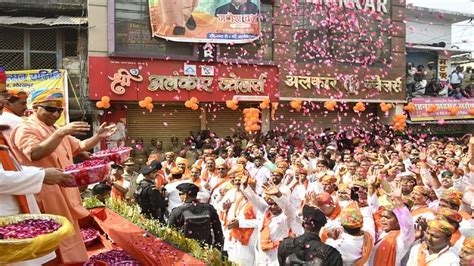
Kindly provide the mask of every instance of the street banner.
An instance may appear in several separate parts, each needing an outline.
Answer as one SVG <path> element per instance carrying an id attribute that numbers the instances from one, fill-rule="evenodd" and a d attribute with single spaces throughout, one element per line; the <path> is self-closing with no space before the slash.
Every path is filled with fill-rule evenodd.
<path id="1" fill-rule="evenodd" d="M 177 42 L 226 43 L 249 43 L 259 38 L 260 34 L 260 27 L 259 18 L 260 4 L 259 0 L 149 0 L 149 7 L 151 28 L 153 37 L 158 37 Z"/>
<path id="2" fill-rule="evenodd" d="M 470 119 L 474 119 L 474 115 L 473 115 L 468 112 L 474 108 L 474 99 L 470 99 L 462 98 L 464 99 L 444 98 L 413 98 L 412 101 L 415 106 L 415 112 L 410 113 L 411 121 L 428 121 L 439 120 Z M 449 109 L 455 107 L 459 107 L 459 110 L 456 115 L 452 115 Z M 432 106 L 436 106 L 435 112 L 427 112 Z"/>
<path id="3" fill-rule="evenodd" d="M 49 69 L 42 69 L 38 70 L 6 71 L 7 79 L 7 89 L 19 89 L 24 91 L 29 94 L 34 91 L 39 89 L 46 88 L 58 88 L 63 90 L 64 98 L 64 104 L 65 102 L 64 111 L 60 118 L 56 123 L 58 126 L 64 125 L 69 122 L 68 111 L 68 93 L 67 72 L 66 70 L 58 69 L 53 70 Z M 28 106 L 28 109 L 32 109 L 32 106 Z"/>

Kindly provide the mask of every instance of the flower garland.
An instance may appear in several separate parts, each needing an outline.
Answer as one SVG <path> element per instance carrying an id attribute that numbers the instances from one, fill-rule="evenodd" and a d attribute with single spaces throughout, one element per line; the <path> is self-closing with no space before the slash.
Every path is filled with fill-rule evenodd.
<path id="1" fill-rule="evenodd" d="M 209 265 L 233 265 L 232 263 L 222 258 L 221 252 L 217 249 L 206 245 L 202 245 L 197 241 L 193 239 L 185 237 L 183 233 L 176 229 L 164 226 L 156 220 L 145 218 L 140 212 L 139 207 L 130 205 L 122 201 L 109 198 L 106 203 L 106 207 L 112 210 L 129 221 L 145 230 L 152 235 L 170 244 L 176 248 L 190 254 L 194 257 L 205 262 Z M 84 206 L 87 208 L 103 207 L 102 203 L 96 199 L 84 199 Z"/>

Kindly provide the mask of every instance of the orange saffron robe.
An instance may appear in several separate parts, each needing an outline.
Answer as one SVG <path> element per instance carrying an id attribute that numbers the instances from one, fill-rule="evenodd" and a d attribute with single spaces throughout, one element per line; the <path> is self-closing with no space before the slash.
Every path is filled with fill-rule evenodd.
<path id="1" fill-rule="evenodd" d="M 74 225 L 75 231 L 75 235 L 62 241 L 58 250 L 58 254 L 63 263 L 83 262 L 88 259 L 87 252 L 81 236 L 78 220 L 88 216 L 89 212 L 82 206 L 82 201 L 78 187 L 68 188 L 55 185 L 48 185 L 44 184 L 39 194 L 35 196 L 40 209 L 43 213 L 60 215 L 65 217 Z M 13 130 L 11 136 L 12 149 L 16 157 L 22 165 L 41 167 L 53 167 L 62 169 L 73 164 L 73 156 L 78 153 L 80 145 L 80 140 L 71 136 L 66 136 L 54 152 L 38 161 L 31 161 L 31 152 L 32 148 L 38 145 L 52 135 L 56 130 L 56 126 L 48 126 L 33 115 Z"/>

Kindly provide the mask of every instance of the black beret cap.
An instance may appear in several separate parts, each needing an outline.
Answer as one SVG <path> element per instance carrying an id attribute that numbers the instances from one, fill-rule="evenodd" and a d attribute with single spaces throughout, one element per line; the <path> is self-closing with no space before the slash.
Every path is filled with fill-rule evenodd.
<path id="1" fill-rule="evenodd" d="M 304 205 L 303 210 L 303 219 L 305 223 L 310 223 L 317 224 L 323 226 L 327 223 L 327 219 L 323 212 L 320 209 L 306 205 Z"/>
<path id="2" fill-rule="evenodd" d="M 176 188 L 178 191 L 190 194 L 197 194 L 199 191 L 199 189 L 195 184 L 191 183 L 183 183 L 179 185 Z"/>

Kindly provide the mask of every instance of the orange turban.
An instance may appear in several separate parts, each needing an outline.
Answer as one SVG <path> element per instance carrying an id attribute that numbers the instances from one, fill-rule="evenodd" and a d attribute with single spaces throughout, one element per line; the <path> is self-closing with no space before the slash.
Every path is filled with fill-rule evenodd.
<path id="1" fill-rule="evenodd" d="M 340 216 L 340 221 L 342 226 L 353 229 L 360 228 L 363 226 L 363 217 L 359 208 L 355 207 L 346 207 L 341 211 Z"/>
<path id="2" fill-rule="evenodd" d="M 468 237 L 464 240 L 463 245 L 463 249 L 470 250 L 468 251 L 473 251 L 474 249 L 474 237 Z"/>
<path id="3" fill-rule="evenodd" d="M 330 175 L 326 175 L 322 178 L 321 183 L 332 184 L 336 183 L 337 179 L 334 176 Z"/>
<path id="4" fill-rule="evenodd" d="M 64 97 L 63 90 L 56 88 L 51 89 L 47 88 L 44 88 L 33 91 L 29 96 L 29 102 L 34 105 L 41 103 L 47 102 L 51 101 L 58 102 L 58 105 L 62 106 L 64 101 Z"/>
<path id="5" fill-rule="evenodd" d="M 283 177 L 285 173 L 281 170 L 280 169 L 276 169 L 271 172 L 274 174 L 275 174 L 279 175 Z"/>
<path id="6" fill-rule="evenodd" d="M 459 223 L 462 221 L 462 216 L 457 211 L 447 208 L 441 208 L 438 210 L 438 214 L 449 220 L 454 222 Z"/>
<path id="7" fill-rule="evenodd" d="M 8 92 L 11 96 L 16 97 L 22 99 L 27 99 L 28 97 L 28 93 L 26 91 L 16 88 L 11 88 L 13 89 L 8 89 Z"/>
<path id="8" fill-rule="evenodd" d="M 430 193 L 430 191 L 427 187 L 419 185 L 418 185 L 414 187 L 412 193 L 418 193 L 426 197 L 428 197 Z"/>
<path id="9" fill-rule="evenodd" d="M 430 229 L 444 233 L 448 235 L 452 235 L 455 231 L 455 227 L 450 224 L 449 222 L 442 220 L 433 220 L 428 222 L 428 230 Z"/>
<path id="10" fill-rule="evenodd" d="M 454 204 L 458 206 L 461 206 L 462 201 L 463 193 L 452 188 L 444 190 L 440 198 L 452 204 Z"/>
<path id="11" fill-rule="evenodd" d="M 173 167 L 171 170 L 171 174 L 174 175 L 176 175 L 183 174 L 183 170 L 181 168 L 177 167 Z"/>

